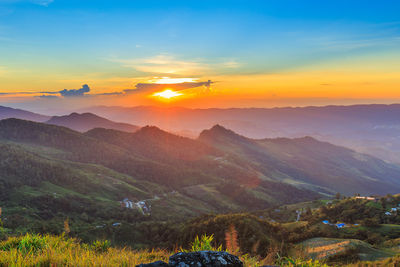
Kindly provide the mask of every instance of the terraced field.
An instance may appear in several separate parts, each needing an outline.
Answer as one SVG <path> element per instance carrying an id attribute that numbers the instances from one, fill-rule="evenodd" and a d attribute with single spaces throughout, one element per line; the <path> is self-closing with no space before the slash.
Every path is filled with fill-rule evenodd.
<path id="1" fill-rule="evenodd" d="M 300 244 L 303 248 L 305 253 L 309 256 L 314 259 L 323 260 L 333 256 L 343 254 L 351 250 L 355 251 L 358 255 L 361 260 L 370 261 L 377 260 L 388 257 L 392 256 L 396 253 L 388 249 L 381 249 L 375 248 L 371 245 L 363 241 L 355 239 L 347 239 L 325 238 L 313 238 L 305 241 Z"/>

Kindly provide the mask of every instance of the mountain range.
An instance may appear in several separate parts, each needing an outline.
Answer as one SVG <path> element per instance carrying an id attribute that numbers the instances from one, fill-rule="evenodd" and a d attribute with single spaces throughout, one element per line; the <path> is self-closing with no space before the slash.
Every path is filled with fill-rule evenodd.
<path id="1" fill-rule="evenodd" d="M 24 110 L 11 108 L 11 107 L 0 106 L 0 119 L 15 118 L 26 120 L 29 120 L 39 122 L 44 122 L 50 119 L 52 117 L 35 113 Z"/>
<path id="2" fill-rule="evenodd" d="M 287 137 L 291 138 L 309 136 L 338 145 L 351 148 L 359 152 L 366 153 L 391 162 L 400 163 L 400 138 L 398 133 L 400 128 L 400 104 L 384 105 L 373 104 L 373 105 L 336 106 L 285 108 L 264 108 L 200 109 L 149 107 L 111 107 L 101 106 L 83 109 L 87 112 L 92 112 L 106 118 L 142 126 L 149 124 L 154 125 L 166 130 L 195 138 L 203 129 L 210 128 L 217 123 L 247 137 L 260 139 L 264 138 Z"/>
<path id="3" fill-rule="evenodd" d="M 3 186 L 9 189 L 1 191 L 6 195 L 12 194 L 14 186 L 17 191 L 22 187 L 33 186 L 38 188 L 49 183 L 70 190 L 76 190 L 82 194 L 90 193 L 99 196 L 100 192 L 107 192 L 110 201 L 117 201 L 125 196 L 129 196 L 139 200 L 141 196 L 152 196 L 154 187 L 163 194 L 172 191 L 179 192 L 183 199 L 189 199 L 198 201 L 209 210 L 234 210 L 263 208 L 276 204 L 316 198 L 321 195 L 331 195 L 337 192 L 349 195 L 354 193 L 369 194 L 379 194 L 394 193 L 400 190 L 400 168 L 396 165 L 387 163 L 379 159 L 308 137 L 292 139 L 283 138 L 258 140 L 246 138 L 218 125 L 202 132 L 197 140 L 171 134 L 153 126 L 144 127 L 133 133 L 124 132 L 110 129 L 98 128 L 82 133 L 58 126 L 15 119 L 0 120 L 0 138 L 3 149 L 1 175 Z M 108 182 L 99 182 L 104 179 L 115 180 L 118 185 L 106 189 Z M 106 178 L 101 172 L 115 173 L 116 178 Z M 97 174 L 93 173 L 93 168 L 103 170 Z M 71 174 L 57 175 L 70 170 Z"/>
<path id="4" fill-rule="evenodd" d="M 49 119 L 45 123 L 66 127 L 80 132 L 85 132 L 92 129 L 97 128 L 103 128 L 112 129 L 129 132 L 134 132 L 140 128 L 137 126 L 126 123 L 119 123 L 103 118 L 91 113 L 84 113 L 80 114 L 76 113 L 71 113 L 70 115 L 62 116 L 54 116 Z"/>
<path id="5" fill-rule="evenodd" d="M 68 115 L 60 116 L 52 116 L 44 115 L 23 110 L 8 107 L 0 106 L 0 120 L 3 119 L 13 118 L 32 121 L 37 122 L 43 122 L 49 124 L 55 125 L 62 126 L 81 132 L 85 132 L 92 129 L 97 128 L 101 128 L 112 129 L 129 132 L 133 132 L 139 129 L 140 127 L 131 124 L 125 123 L 120 123 L 112 121 L 96 115 L 92 113 L 81 113 L 81 114 L 74 112 Z"/>
<path id="6" fill-rule="evenodd" d="M 128 126 L 126 132 L 109 128 L 120 126 L 91 114 L 72 114 L 61 119 L 61 126 L 52 124 L 50 119 L 42 123 L 12 118 L 0 120 L 0 202 L 7 227 L 21 232 L 34 229 L 40 232 L 51 230 L 56 233 L 62 230 L 63 218 L 70 217 L 79 228 L 80 237 L 88 229 L 93 232 L 106 222 L 124 221 L 130 223 L 152 221 L 173 221 L 204 214 L 262 210 L 286 204 L 332 196 L 338 192 L 345 195 L 359 193 L 363 195 L 396 193 L 400 192 L 400 166 L 343 147 L 320 141 L 312 137 L 290 138 L 272 138 L 256 139 L 243 136 L 218 124 L 204 130 L 195 138 L 188 138 L 164 131 L 155 126 L 145 126 L 138 129 Z M 135 206 L 142 202 L 148 203 L 150 211 L 142 214 Z M 85 133 L 80 125 L 85 124 L 84 120 L 94 118 L 96 123 L 89 124 Z M 121 203 L 132 203 L 131 208 L 121 207 Z M 79 128 L 80 132 L 64 126 Z"/>

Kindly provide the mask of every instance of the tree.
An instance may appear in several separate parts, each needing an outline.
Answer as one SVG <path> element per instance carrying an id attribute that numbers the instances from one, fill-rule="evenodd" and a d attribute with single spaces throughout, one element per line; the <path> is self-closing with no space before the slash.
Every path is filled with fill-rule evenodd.
<path id="1" fill-rule="evenodd" d="M 364 226 L 371 227 L 375 227 L 379 225 L 379 221 L 378 219 L 374 217 L 375 218 L 367 218 L 365 219 L 360 223 Z"/>

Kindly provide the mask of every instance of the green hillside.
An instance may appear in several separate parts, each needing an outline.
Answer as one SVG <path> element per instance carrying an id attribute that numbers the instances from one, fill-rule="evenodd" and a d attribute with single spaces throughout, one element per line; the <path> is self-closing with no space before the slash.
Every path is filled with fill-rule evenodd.
<path id="1" fill-rule="evenodd" d="M 264 140 L 250 140 L 218 126 L 201 135 L 199 141 L 177 136 L 153 127 L 145 127 L 133 134 L 114 130 L 95 129 L 83 134 L 63 127 L 14 119 L 0 120 L 0 204 L 6 234 L 30 232 L 61 234 L 67 219 L 70 225 L 71 235 L 89 241 L 99 238 L 108 238 L 115 244 L 137 247 L 170 246 L 169 238 L 180 236 L 176 231 L 179 224 L 191 218 L 211 213 L 254 212 L 258 210 L 273 210 L 276 206 L 318 199 L 321 195 L 312 190 L 327 193 L 334 191 L 316 178 L 308 164 L 301 165 L 291 164 L 285 157 L 289 152 L 305 162 L 311 160 L 316 164 L 321 156 L 314 147 L 327 145 L 312 139 L 313 146 L 304 145 L 302 140 L 273 140 L 273 145 L 266 145 Z M 330 162 L 319 165 L 326 166 L 340 161 L 343 156 L 352 151 L 335 147 L 329 151 Z M 370 170 L 359 165 L 360 171 L 348 174 L 349 183 L 364 181 L 356 173 Z M 395 166 L 382 164 L 371 167 L 389 175 Z M 390 181 L 376 178 L 377 192 Z M 341 164 L 335 165 L 336 171 L 346 173 Z M 259 215 L 275 218 L 270 211 Z M 367 188 L 368 184 L 360 184 L 359 188 Z M 392 182 L 392 190 L 398 185 Z M 371 162 L 380 162 L 372 157 Z"/>
<path id="2" fill-rule="evenodd" d="M 324 194 L 333 194 L 337 192 L 349 195 L 356 193 L 365 194 L 378 194 L 397 193 L 400 189 L 400 166 L 386 163 L 379 159 L 327 143 L 318 141 L 310 137 L 294 139 L 282 138 L 257 140 L 246 138 L 218 125 L 200 134 L 199 140 L 229 153 L 231 157 L 235 157 L 239 160 L 243 161 L 254 170 L 268 179 L 275 181 L 279 181 L 320 192 Z"/>

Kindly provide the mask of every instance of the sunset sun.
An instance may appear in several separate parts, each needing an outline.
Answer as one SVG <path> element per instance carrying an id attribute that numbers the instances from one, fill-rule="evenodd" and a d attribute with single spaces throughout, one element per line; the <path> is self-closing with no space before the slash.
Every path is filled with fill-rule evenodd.
<path id="1" fill-rule="evenodd" d="M 169 99 L 179 96 L 183 95 L 182 94 L 182 93 L 177 92 L 170 89 L 166 89 L 166 90 L 159 92 L 154 93 L 153 96 L 161 97 L 162 98 Z"/>

